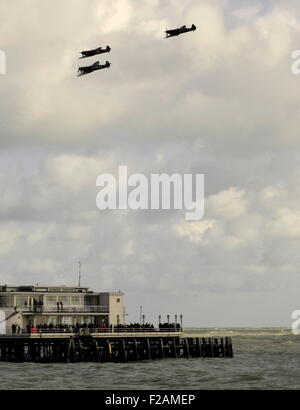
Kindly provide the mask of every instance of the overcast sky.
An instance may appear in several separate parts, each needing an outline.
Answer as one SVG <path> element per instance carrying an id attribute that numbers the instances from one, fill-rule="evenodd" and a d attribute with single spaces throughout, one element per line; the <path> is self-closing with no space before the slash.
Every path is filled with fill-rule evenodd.
<path id="1" fill-rule="evenodd" d="M 0 121 L 1 125 L 0 178 L 1 195 L 0 210 L 0 284 L 77 284 L 78 259 L 83 263 L 83 284 L 97 291 L 121 290 L 125 292 L 128 321 L 138 320 L 140 304 L 148 320 L 157 322 L 157 314 L 183 314 L 185 326 L 289 326 L 292 311 L 300 308 L 300 90 L 300 77 L 291 73 L 291 52 L 300 48 L 300 3 L 296 0 L 217 0 L 62 0 L 58 2 L 35 0 L 2 0 L 0 4 L 0 48 L 7 54 L 7 75 L 0 75 Z M 96 208 L 96 177 L 103 172 L 117 173 L 119 165 L 127 165 L 130 173 L 205 173 L 205 216 L 200 222 L 187 222 L 180 211 L 101 211 Z M 112 68 L 80 78 L 76 77 L 77 65 L 90 60 L 78 60 L 80 50 L 108 45 L 112 47 L 111 54 L 100 57 L 101 62 L 109 58 Z M 199 28 L 196 32 L 165 40 L 163 30 L 193 23 Z"/>

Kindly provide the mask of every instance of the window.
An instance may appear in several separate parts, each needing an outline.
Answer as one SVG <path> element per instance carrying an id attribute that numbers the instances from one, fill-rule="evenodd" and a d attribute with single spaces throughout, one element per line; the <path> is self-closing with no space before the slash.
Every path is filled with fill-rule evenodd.
<path id="1" fill-rule="evenodd" d="M 17 296 L 16 299 L 16 305 L 19 307 L 27 307 L 28 305 L 28 297 L 26 296 Z"/>
<path id="2" fill-rule="evenodd" d="M 48 327 L 50 325 L 56 326 L 58 324 L 57 321 L 57 317 L 48 317 L 47 322 Z"/>
<path id="3" fill-rule="evenodd" d="M 0 296 L 0 307 L 13 307 L 13 297 L 11 296 Z"/>
<path id="4" fill-rule="evenodd" d="M 68 296 L 59 296 L 58 298 L 59 302 L 62 302 L 64 306 L 70 306 L 70 297 Z"/>
<path id="5" fill-rule="evenodd" d="M 116 302 L 119 303 L 120 303 L 120 298 L 117 298 Z"/>
<path id="6" fill-rule="evenodd" d="M 94 305 L 94 300 L 93 296 L 89 295 L 90 296 L 86 296 L 84 297 L 85 305 L 91 306 Z"/>
<path id="7" fill-rule="evenodd" d="M 55 296 L 47 296 L 46 299 L 46 305 L 52 306 L 56 306 L 57 301 L 57 297 Z"/>
<path id="8" fill-rule="evenodd" d="M 44 325 L 45 323 L 45 318 L 41 316 L 36 316 L 35 321 L 36 319 L 36 324 L 39 325 Z"/>
<path id="9" fill-rule="evenodd" d="M 79 296 L 72 296 L 71 301 L 71 305 L 74 306 L 81 306 L 83 305 L 82 300 L 83 299 Z"/>
<path id="10" fill-rule="evenodd" d="M 64 316 L 66 317 L 62 317 L 61 320 L 61 324 L 66 325 L 73 325 L 73 317 L 72 317 Z"/>

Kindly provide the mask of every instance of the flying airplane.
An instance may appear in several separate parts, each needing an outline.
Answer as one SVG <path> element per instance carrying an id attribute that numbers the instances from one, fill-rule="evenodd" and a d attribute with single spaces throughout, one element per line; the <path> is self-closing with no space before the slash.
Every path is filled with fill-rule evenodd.
<path id="1" fill-rule="evenodd" d="M 97 70 L 105 69 L 106 68 L 110 68 L 111 65 L 110 62 L 106 61 L 107 62 L 103 65 L 100 65 L 99 60 L 92 65 L 91 66 L 79 67 L 78 72 L 79 73 L 78 76 L 89 74 Z"/>
<path id="2" fill-rule="evenodd" d="M 194 31 L 198 28 L 193 24 L 192 25 L 190 28 L 185 27 L 187 26 L 185 25 L 179 28 L 171 30 L 166 30 L 166 38 L 177 36 L 181 34 L 183 34 L 189 32 Z"/>
<path id="3" fill-rule="evenodd" d="M 82 56 L 80 57 L 81 59 L 94 56 L 99 54 L 108 53 L 111 51 L 111 47 L 109 46 L 108 46 L 105 48 L 99 47 L 95 49 L 81 52 Z"/>

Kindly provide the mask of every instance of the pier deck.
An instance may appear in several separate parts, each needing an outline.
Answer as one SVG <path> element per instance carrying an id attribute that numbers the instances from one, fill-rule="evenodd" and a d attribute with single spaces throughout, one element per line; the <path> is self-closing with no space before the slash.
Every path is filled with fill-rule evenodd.
<path id="1" fill-rule="evenodd" d="M 115 333 L 92 333 L 88 334 L 62 333 L 47 333 L 25 334 L 6 336 L 0 336 L 0 361 L 21 362 L 38 362 L 42 363 L 53 362 L 121 362 L 170 358 L 233 358 L 233 352 L 231 339 L 227 337 L 218 339 L 214 338 L 184 337 L 183 332 L 117 332 Z"/>
<path id="2" fill-rule="evenodd" d="M 2 338 L 3 339 L 8 338 L 18 339 L 22 338 L 39 339 L 68 339 L 71 337 L 86 336 L 88 335 L 96 339 L 118 338 L 122 338 L 126 339 L 131 338 L 140 338 L 175 337 L 179 337 L 183 336 L 183 332 L 109 332 L 93 333 L 89 333 L 85 334 L 84 332 L 78 335 L 78 333 L 66 332 L 59 333 L 55 332 L 42 332 L 40 333 L 21 334 L 6 336 L 0 336 L 0 342 Z"/>

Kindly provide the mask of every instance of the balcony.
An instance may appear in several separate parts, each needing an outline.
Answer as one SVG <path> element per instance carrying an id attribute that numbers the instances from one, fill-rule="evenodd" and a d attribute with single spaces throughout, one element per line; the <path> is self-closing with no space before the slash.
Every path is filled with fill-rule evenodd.
<path id="1" fill-rule="evenodd" d="M 79 313 L 77 314 L 99 313 L 104 313 L 108 314 L 109 309 L 108 306 L 85 306 L 67 307 L 59 308 L 52 306 L 41 306 L 37 306 L 25 307 L 17 308 L 24 314 L 54 314 L 52 313 L 61 314 L 74 314 Z"/>

